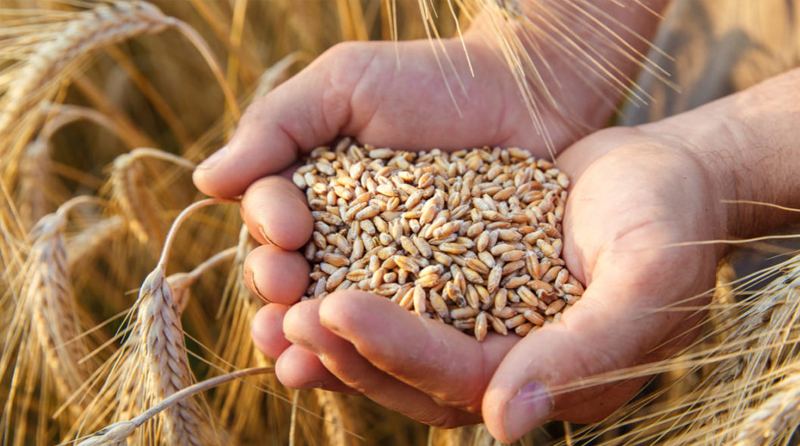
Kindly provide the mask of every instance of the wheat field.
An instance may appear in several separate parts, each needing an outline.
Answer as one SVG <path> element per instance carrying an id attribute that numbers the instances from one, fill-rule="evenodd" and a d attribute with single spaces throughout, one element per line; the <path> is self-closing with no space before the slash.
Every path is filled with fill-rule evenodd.
<path id="1" fill-rule="evenodd" d="M 505 34 L 518 23 L 513 0 L 0 0 L 0 286 L 0 429 L 3 445 L 354 445 L 496 445 L 482 425 L 445 430 L 427 427 L 361 398 L 315 390 L 296 391 L 282 386 L 272 372 L 272 362 L 256 350 L 250 337 L 250 320 L 262 304 L 246 288 L 242 272 L 244 259 L 255 243 L 243 227 L 236 202 L 204 198 L 192 185 L 191 172 L 202 159 L 226 142 L 246 106 L 295 74 L 336 43 L 348 40 L 434 39 L 459 35 L 480 12 L 498 18 L 497 39 L 505 46 L 507 67 L 500 58 L 497 68 L 514 70 L 522 87 L 529 72 Z M 593 378 L 556 391 L 644 376 L 654 376 L 638 397 L 596 426 L 550 422 L 518 441 L 522 445 L 732 444 L 741 445 L 797 444 L 794 432 L 800 422 L 800 259 L 791 229 L 777 238 L 768 236 L 732 253 L 718 268 L 718 285 L 708 308 L 699 340 L 672 359 Z M 628 99 L 620 108 L 619 124 L 635 124 L 660 119 L 741 89 L 800 64 L 800 2 L 779 0 L 674 0 L 636 79 L 613 79 Z M 521 90 L 534 111 L 547 85 Z M 591 11 L 589 0 L 566 0 L 576 8 Z M 543 31 L 529 21 L 533 37 Z M 684 44 L 691 37 L 701 44 Z"/>

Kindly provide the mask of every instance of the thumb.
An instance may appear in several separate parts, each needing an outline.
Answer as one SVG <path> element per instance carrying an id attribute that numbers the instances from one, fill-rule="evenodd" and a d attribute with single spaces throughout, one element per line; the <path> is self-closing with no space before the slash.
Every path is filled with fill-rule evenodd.
<path id="1" fill-rule="evenodd" d="M 654 278 L 655 267 L 671 269 L 670 260 L 661 258 L 656 254 L 644 256 L 627 253 L 616 253 L 597 265 L 596 275 L 582 298 L 560 320 L 528 335 L 512 348 L 496 371 L 486 391 L 482 405 L 484 421 L 495 439 L 511 443 L 552 417 L 580 418 L 579 422 L 596 421 L 606 416 L 632 396 L 644 381 L 640 379 L 637 386 L 623 385 L 610 379 L 599 385 L 588 383 L 586 379 L 636 365 L 645 359 L 673 348 L 669 343 L 682 344 L 691 340 L 691 324 L 697 321 L 699 314 L 691 311 L 657 311 L 665 306 L 706 290 L 714 271 L 697 267 L 697 273 L 674 279 Z"/>
<path id="2" fill-rule="evenodd" d="M 234 135 L 227 145 L 210 156 L 195 171 L 193 177 L 196 186 L 203 192 L 212 196 L 230 197 L 242 194 L 249 185 L 259 178 L 281 172 L 297 160 L 301 151 L 307 151 L 333 140 L 349 122 L 351 114 L 351 100 L 354 90 L 368 68 L 376 49 L 376 45 L 362 43 L 358 44 L 340 44 L 330 49 L 300 73 L 251 105 L 243 116 Z"/>

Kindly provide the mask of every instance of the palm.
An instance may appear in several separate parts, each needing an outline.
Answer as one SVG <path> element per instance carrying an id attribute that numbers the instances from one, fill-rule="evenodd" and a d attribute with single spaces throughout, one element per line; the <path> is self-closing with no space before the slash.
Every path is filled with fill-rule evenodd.
<path id="1" fill-rule="evenodd" d="M 713 284 L 717 252 L 713 247 L 683 243 L 720 238 L 721 216 L 713 211 L 719 208 L 704 170 L 681 147 L 635 130 L 613 129 L 597 133 L 579 142 L 559 157 L 559 167 L 574 177 L 564 224 L 565 243 L 564 254 L 568 269 L 587 286 L 586 293 L 571 311 L 566 312 L 560 325 L 534 333 L 514 347 L 497 371 L 489 391 L 495 394 L 484 402 L 484 411 L 496 399 L 505 401 L 508 397 L 507 389 L 517 389 L 527 382 L 516 382 L 508 376 L 539 376 L 550 386 L 567 384 L 571 381 L 662 358 L 690 340 L 697 314 L 663 309 L 671 305 L 693 307 L 701 301 L 688 299 L 706 292 Z M 557 396 L 556 405 L 563 410 L 557 417 L 580 422 L 595 421 L 629 399 L 641 384 L 641 380 L 624 385 L 602 386 Z M 541 360 L 521 374 L 519 369 L 522 355 L 535 355 Z M 539 364 L 556 364 L 549 369 Z"/>

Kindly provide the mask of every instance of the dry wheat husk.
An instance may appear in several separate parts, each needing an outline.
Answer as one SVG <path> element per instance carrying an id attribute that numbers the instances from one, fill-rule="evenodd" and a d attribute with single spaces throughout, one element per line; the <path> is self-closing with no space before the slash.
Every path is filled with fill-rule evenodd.
<path id="1" fill-rule="evenodd" d="M 415 153 L 354 144 L 345 138 L 332 150 L 324 146 L 313 151 L 306 165 L 296 171 L 292 180 L 305 190 L 315 223 L 312 240 L 305 248 L 306 258 L 314 265 L 307 297 L 321 298 L 334 291 L 350 289 L 369 291 L 386 297 L 424 317 L 440 320 L 483 339 L 489 330 L 503 334 L 512 331 L 522 336 L 545 324 L 559 319 L 561 312 L 578 300 L 584 291 L 582 285 L 570 275 L 561 256 L 562 247 L 561 226 L 569 181 L 550 161 L 533 159 L 528 152 L 518 149 L 485 148 L 448 153 L 437 150 Z"/>
<path id="2" fill-rule="evenodd" d="M 610 375 L 583 381 L 578 387 L 613 382 L 667 372 L 681 371 L 676 382 L 656 388 L 652 394 L 630 403 L 601 424 L 580 430 L 577 435 L 585 441 L 595 441 L 604 437 L 603 445 L 655 444 L 664 445 L 761 445 L 784 444 L 793 436 L 797 426 L 797 393 L 796 388 L 797 354 L 800 349 L 800 301 L 798 291 L 800 284 L 800 256 L 796 256 L 776 266 L 736 281 L 718 286 L 714 302 L 696 311 L 708 310 L 710 316 L 705 320 L 703 334 L 688 348 L 678 356 L 659 362 L 618 371 Z M 771 280 L 765 287 L 755 290 L 748 288 L 765 279 Z M 674 386 L 680 386 L 684 390 L 662 398 Z M 574 390 L 575 386 L 559 390 Z"/>
<path id="3" fill-rule="evenodd" d="M 147 277 L 140 288 L 138 298 L 129 313 L 123 333 L 126 337 L 123 344 L 92 378 L 93 383 L 101 382 L 101 388 L 83 415 L 83 420 L 74 428 L 76 437 L 113 422 L 123 422 L 193 384 L 194 376 L 189 364 L 180 315 L 180 304 L 165 274 L 168 255 L 172 248 L 178 226 L 197 208 L 217 202 L 216 200 L 207 200 L 188 207 L 177 217 L 169 234 L 157 266 Z M 148 444 L 153 441 L 159 444 L 200 446 L 210 444 L 228 444 L 227 435 L 218 425 L 203 398 L 199 397 L 182 400 L 165 410 L 157 417 L 150 419 L 133 434 L 132 441 L 136 444 Z M 211 266 L 226 256 L 222 255 L 211 259 Z M 180 282 L 178 275 L 174 280 Z"/>
<path id="4" fill-rule="evenodd" d="M 58 212 L 44 216 L 32 230 L 24 264 L 18 276 L 10 282 L 15 299 L 10 308 L 10 318 L 5 329 L 0 367 L 0 380 L 10 375 L 11 388 L 3 404 L 5 414 L 0 423 L 0 431 L 20 441 L 25 432 L 16 429 L 15 425 L 25 423 L 32 402 L 38 398 L 40 406 L 38 410 L 52 410 L 60 404 L 68 401 L 90 375 L 93 362 L 86 360 L 92 350 L 89 340 L 84 336 L 85 314 L 76 301 L 70 278 L 65 239 L 68 212 L 77 205 L 98 201 L 87 197 L 78 197 L 62 205 Z M 61 417 L 58 422 L 68 425 L 81 410 L 80 401 L 76 401 L 65 418 Z M 43 420 L 39 420 L 38 435 L 43 435 L 45 425 Z"/>
<path id="5" fill-rule="evenodd" d="M 120 215 L 124 216 L 129 225 L 130 232 L 143 244 L 148 244 L 156 250 L 160 250 L 166 236 L 166 225 L 162 216 L 164 201 L 155 196 L 155 189 L 152 185 L 153 178 L 149 173 L 145 163 L 149 160 L 163 161 L 190 170 L 196 167 L 193 163 L 181 157 L 161 150 L 148 148 L 138 148 L 116 157 L 111 168 L 110 178 L 106 188 L 110 192 L 112 206 Z"/>

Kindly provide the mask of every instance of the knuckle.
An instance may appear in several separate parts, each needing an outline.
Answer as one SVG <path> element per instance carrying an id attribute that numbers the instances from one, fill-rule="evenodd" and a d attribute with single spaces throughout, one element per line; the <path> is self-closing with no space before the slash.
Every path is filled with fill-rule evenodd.
<path id="1" fill-rule="evenodd" d="M 460 413 L 453 409 L 432 408 L 421 415 L 418 420 L 426 424 L 437 428 L 446 429 L 453 429 L 467 424 L 464 420 Z"/>

